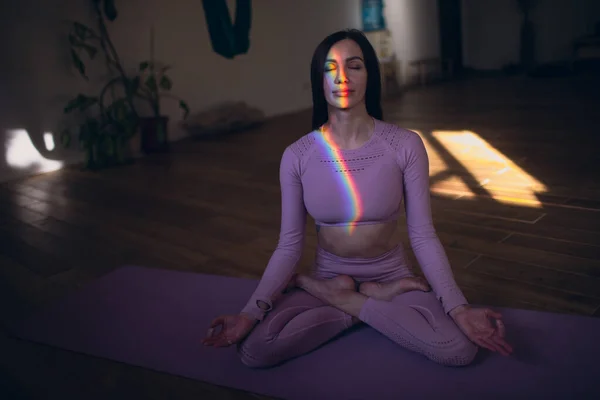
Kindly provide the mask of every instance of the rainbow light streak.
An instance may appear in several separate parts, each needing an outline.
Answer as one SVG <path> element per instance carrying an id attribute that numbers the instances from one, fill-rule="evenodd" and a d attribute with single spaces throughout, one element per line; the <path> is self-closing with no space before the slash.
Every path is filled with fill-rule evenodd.
<path id="1" fill-rule="evenodd" d="M 325 67 L 325 72 L 326 84 L 325 89 L 330 91 L 339 90 L 349 90 L 348 79 L 346 71 L 345 61 L 339 53 L 333 49 L 332 49 L 328 55 L 327 59 L 336 61 L 334 63 L 328 62 Z M 348 96 L 336 96 L 340 108 L 344 109 L 348 108 L 349 104 Z"/>
<path id="2" fill-rule="evenodd" d="M 350 235 L 352 234 L 358 221 L 363 214 L 363 206 L 361 197 L 354 179 L 349 171 L 350 169 L 345 160 L 342 156 L 340 148 L 333 141 L 330 133 L 323 127 L 319 130 L 322 134 L 318 136 L 322 139 L 323 146 L 326 150 L 330 159 L 335 163 L 338 168 L 339 183 L 345 195 L 346 211 L 350 218 L 347 228 Z"/>

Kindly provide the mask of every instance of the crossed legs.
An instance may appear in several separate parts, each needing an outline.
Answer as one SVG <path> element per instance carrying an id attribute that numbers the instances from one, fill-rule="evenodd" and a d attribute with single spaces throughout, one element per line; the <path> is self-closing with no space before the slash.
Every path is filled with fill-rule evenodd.
<path id="1" fill-rule="evenodd" d="M 272 366 L 314 350 L 359 322 L 364 322 L 401 346 L 421 354 L 433 361 L 447 366 L 463 366 L 471 363 L 477 352 L 477 346 L 471 342 L 445 313 L 434 293 L 414 289 L 415 279 L 403 280 L 404 284 L 381 288 L 363 284 L 358 292 L 353 281 L 349 276 L 339 276 L 333 279 L 319 280 L 301 275 L 295 284 L 299 287 L 283 295 L 263 321 L 258 324 L 238 348 L 242 362 L 251 367 L 265 367 Z"/>
<path id="2" fill-rule="evenodd" d="M 248 336 L 238 345 L 238 352 L 243 363 L 251 367 L 265 367 L 272 366 L 312 351 L 340 334 L 358 322 L 350 315 L 328 304 L 322 300 L 301 289 L 295 288 L 283 295 L 275 304 L 273 308 L 261 322 L 257 324 Z"/>

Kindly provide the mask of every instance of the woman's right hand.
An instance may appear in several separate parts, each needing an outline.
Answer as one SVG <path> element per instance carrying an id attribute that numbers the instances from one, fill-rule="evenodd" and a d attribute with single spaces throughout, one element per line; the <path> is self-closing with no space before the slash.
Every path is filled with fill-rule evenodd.
<path id="1" fill-rule="evenodd" d="M 219 316 L 212 321 L 206 337 L 202 341 L 203 345 L 218 347 L 226 347 L 239 342 L 248 335 L 258 321 L 244 314 L 239 314 L 237 315 L 231 315 Z"/>

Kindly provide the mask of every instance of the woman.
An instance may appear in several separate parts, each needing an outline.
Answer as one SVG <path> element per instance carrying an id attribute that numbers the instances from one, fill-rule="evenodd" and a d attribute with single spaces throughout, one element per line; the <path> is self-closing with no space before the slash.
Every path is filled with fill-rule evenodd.
<path id="1" fill-rule="evenodd" d="M 315 51 L 311 66 L 313 101 L 313 130 L 286 148 L 281 158 L 280 177 L 282 201 L 281 228 L 279 242 L 254 293 L 240 314 L 217 317 L 212 323 L 203 344 L 219 347 L 237 344 L 241 360 L 250 367 L 272 366 L 313 350 L 357 324 L 365 323 L 399 344 L 443 365 L 462 366 L 472 363 L 479 346 L 508 356 L 513 349 L 504 339 L 505 331 L 501 315 L 489 309 L 471 307 L 456 284 L 446 255 L 433 227 L 430 206 L 428 157 L 421 139 L 417 134 L 382 121 L 380 98 L 380 76 L 377 57 L 370 43 L 359 30 L 337 32 L 325 38 Z M 309 276 L 295 274 L 296 265 L 302 254 L 307 213 L 313 217 L 317 225 L 318 243 L 314 272 Z M 411 245 L 427 280 L 413 276 L 401 242 L 395 234 L 403 199 Z"/>

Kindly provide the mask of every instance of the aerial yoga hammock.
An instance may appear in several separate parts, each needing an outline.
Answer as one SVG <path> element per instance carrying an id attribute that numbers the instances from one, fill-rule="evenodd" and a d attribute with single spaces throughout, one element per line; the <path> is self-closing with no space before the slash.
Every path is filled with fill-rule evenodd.
<path id="1" fill-rule="evenodd" d="M 251 25 L 251 0 L 236 0 L 235 21 L 232 22 L 226 0 L 203 0 L 203 6 L 213 50 L 224 57 L 230 59 L 234 58 L 235 56 L 247 53 L 250 46 L 249 34 Z"/>

